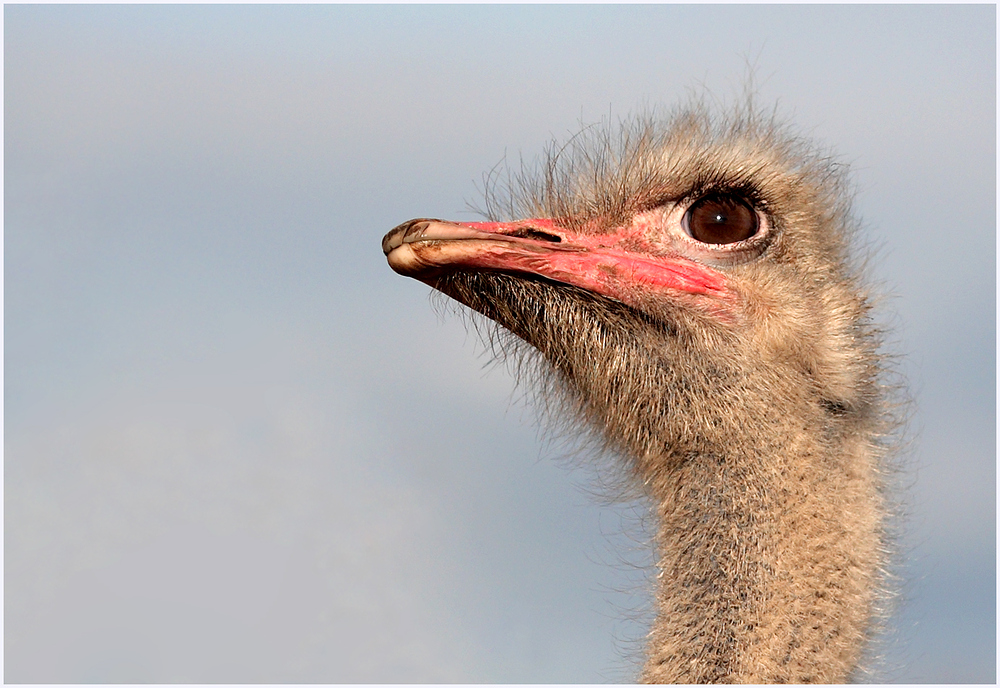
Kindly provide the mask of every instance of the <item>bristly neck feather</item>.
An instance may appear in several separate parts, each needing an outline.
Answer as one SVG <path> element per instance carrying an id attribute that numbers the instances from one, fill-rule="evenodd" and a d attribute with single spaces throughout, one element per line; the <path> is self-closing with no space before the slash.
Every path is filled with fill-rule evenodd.
<path id="1" fill-rule="evenodd" d="M 878 463 L 878 393 L 870 369 L 872 338 L 863 336 L 841 337 L 859 349 L 843 356 L 853 367 L 849 395 L 817 379 L 818 370 L 790 364 L 787 353 L 701 322 L 691 323 L 692 314 L 680 308 L 661 321 L 675 323 L 669 328 L 624 306 L 567 287 L 501 275 L 457 274 L 436 286 L 533 344 L 562 381 L 575 416 L 602 434 L 609 448 L 631 459 L 629 470 L 654 503 L 657 519 L 657 619 L 649 636 L 644 682 L 844 682 L 861 656 L 876 599 L 883 544 Z"/>

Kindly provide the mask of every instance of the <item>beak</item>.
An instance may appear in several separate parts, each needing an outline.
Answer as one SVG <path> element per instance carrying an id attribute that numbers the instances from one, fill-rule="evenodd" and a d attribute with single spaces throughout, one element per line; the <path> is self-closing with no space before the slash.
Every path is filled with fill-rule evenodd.
<path id="1" fill-rule="evenodd" d="M 415 219 L 397 226 L 383 238 L 382 247 L 391 268 L 398 273 L 418 279 L 433 287 L 437 278 L 446 273 L 461 271 L 493 271 L 536 276 L 571 285 L 635 306 L 648 299 L 649 293 L 667 290 L 692 294 L 725 297 L 729 292 L 724 275 L 706 266 L 675 254 L 658 255 L 650 249 L 638 251 L 632 247 L 644 245 L 631 225 L 599 234 L 582 234 L 560 226 L 550 219 L 531 219 L 508 223 L 456 223 L 432 219 Z"/>

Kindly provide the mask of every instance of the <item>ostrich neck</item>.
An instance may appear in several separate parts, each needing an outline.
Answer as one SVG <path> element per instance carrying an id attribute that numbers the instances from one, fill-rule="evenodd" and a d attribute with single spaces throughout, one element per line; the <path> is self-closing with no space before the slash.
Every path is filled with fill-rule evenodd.
<path id="1" fill-rule="evenodd" d="M 629 467 L 652 499 L 658 522 L 657 619 L 650 634 L 642 680 L 653 682 L 844 682 L 858 663 L 870 620 L 881 557 L 881 506 L 875 437 L 883 430 L 873 372 L 872 339 L 858 322 L 864 309 L 859 300 L 832 323 L 812 323 L 804 313 L 790 320 L 806 333 L 771 326 L 753 332 L 725 330 L 677 306 L 654 318 L 575 290 L 502 275 L 462 273 L 437 282 L 436 287 L 503 326 L 539 351 L 555 377 L 544 381 L 543 391 L 565 390 L 575 418 L 590 426 L 615 453 L 632 458 Z"/>
<path id="2" fill-rule="evenodd" d="M 809 419 L 785 415 L 771 421 L 766 431 L 754 431 L 752 440 L 736 447 L 709 443 L 699 452 L 683 458 L 663 457 L 668 468 L 647 479 L 658 515 L 657 619 L 649 636 L 648 660 L 641 677 L 646 682 L 691 683 L 720 682 L 765 683 L 845 682 L 859 660 L 872 609 L 872 597 L 879 557 L 878 494 L 872 453 L 862 434 L 837 426 L 821 408 Z"/>

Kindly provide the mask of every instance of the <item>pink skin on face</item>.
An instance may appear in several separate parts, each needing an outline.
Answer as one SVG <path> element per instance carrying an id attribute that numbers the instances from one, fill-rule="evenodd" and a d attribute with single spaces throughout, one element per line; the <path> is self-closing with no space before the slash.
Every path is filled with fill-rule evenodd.
<path id="1" fill-rule="evenodd" d="M 657 235 L 648 214 L 639 214 L 630 223 L 611 232 L 583 234 L 569 230 L 548 219 L 531 219 L 508 223 L 455 223 L 436 220 L 415 220 L 393 229 L 382 242 L 391 268 L 400 273 L 433 284 L 434 279 L 444 272 L 465 268 L 532 274 L 575 286 L 640 308 L 642 301 L 661 294 L 665 290 L 707 297 L 714 303 L 705 305 L 710 311 L 729 310 L 724 306 L 734 298 L 725 276 L 718 271 L 684 257 L 664 246 L 654 246 L 648 237 Z"/>

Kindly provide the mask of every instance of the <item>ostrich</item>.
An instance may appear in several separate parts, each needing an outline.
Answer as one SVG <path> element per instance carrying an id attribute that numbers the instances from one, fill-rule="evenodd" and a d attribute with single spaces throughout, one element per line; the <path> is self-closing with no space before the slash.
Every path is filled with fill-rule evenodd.
<path id="1" fill-rule="evenodd" d="M 647 642 L 643 682 L 694 683 L 842 682 L 854 676 L 881 606 L 886 546 L 882 470 L 890 423 L 878 354 L 879 332 L 870 319 L 871 300 L 849 248 L 854 229 L 842 166 L 748 104 L 719 117 L 697 102 L 660 121 L 651 115 L 584 132 L 550 153 L 537 172 L 523 174 L 508 185 L 507 213 L 527 219 L 500 221 L 495 195 L 487 195 L 487 223 L 415 219 L 391 229 L 381 243 L 392 270 L 426 283 L 510 331 L 503 343 L 538 359 L 571 416 L 625 462 L 624 469 L 654 505 L 656 559 L 655 620 Z"/>

